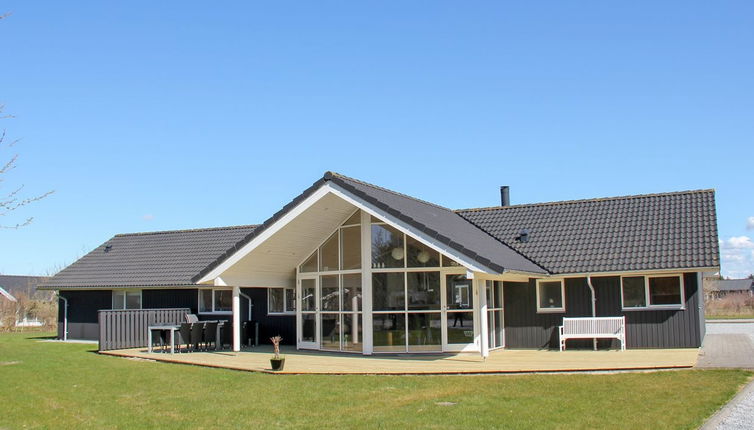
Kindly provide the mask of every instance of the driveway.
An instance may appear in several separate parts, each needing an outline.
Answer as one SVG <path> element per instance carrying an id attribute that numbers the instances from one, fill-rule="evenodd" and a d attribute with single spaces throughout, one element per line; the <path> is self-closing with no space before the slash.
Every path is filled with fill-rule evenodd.
<path id="1" fill-rule="evenodd" d="M 703 368 L 747 368 L 754 369 L 754 322 L 739 323 L 731 322 L 707 322 L 706 327 L 706 334 L 696 367 Z"/>

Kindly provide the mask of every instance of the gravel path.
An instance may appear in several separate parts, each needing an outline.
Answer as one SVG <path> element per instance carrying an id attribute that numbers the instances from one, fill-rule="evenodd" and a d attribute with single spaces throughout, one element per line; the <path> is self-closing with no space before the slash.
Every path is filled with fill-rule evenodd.
<path id="1" fill-rule="evenodd" d="M 716 415 L 711 418 L 700 430 L 750 430 L 754 429 L 754 381 L 748 385 Z"/>
<path id="2" fill-rule="evenodd" d="M 706 336 L 697 367 L 754 367 L 754 323 L 707 323 L 706 328 Z M 705 424 L 701 430 L 754 430 L 754 382 L 750 382 L 744 389 Z"/>

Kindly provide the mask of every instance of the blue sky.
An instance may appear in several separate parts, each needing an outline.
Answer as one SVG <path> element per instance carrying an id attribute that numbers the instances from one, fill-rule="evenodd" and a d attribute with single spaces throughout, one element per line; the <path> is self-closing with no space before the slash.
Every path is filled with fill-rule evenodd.
<path id="1" fill-rule="evenodd" d="M 705 2 L 372 2 L 287 2 L 263 3 L 2 1 L 0 9 L 13 14 L 0 22 L 0 101 L 14 117 L 0 123 L 18 143 L 19 162 L 1 190 L 25 183 L 28 195 L 54 189 L 55 194 L 2 220 L 5 225 L 34 215 L 33 225 L 17 230 L 0 230 L 0 272 L 8 274 L 46 274 L 70 263 L 116 233 L 261 223 L 329 169 L 454 208 L 497 205 L 499 185 L 510 185 L 513 204 L 715 187 L 724 274 L 741 277 L 754 271 L 754 207 L 752 169 L 754 141 L 754 3 L 747 1 Z"/>

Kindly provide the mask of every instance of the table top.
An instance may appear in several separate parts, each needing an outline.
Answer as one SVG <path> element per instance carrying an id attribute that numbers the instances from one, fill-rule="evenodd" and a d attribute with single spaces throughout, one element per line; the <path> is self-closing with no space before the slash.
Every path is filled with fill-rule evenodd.
<path id="1" fill-rule="evenodd" d="M 148 326 L 149 331 L 150 330 L 176 330 L 180 329 L 180 324 L 160 324 L 158 325 L 152 325 Z M 217 322 L 219 327 L 223 325 L 227 322 L 223 320 L 219 320 L 221 321 L 200 321 L 200 323 L 204 323 L 208 322 L 212 323 Z"/>
<path id="2" fill-rule="evenodd" d="M 181 325 L 172 325 L 164 324 L 162 325 L 154 325 L 148 326 L 148 329 L 153 330 L 172 330 L 179 329 Z"/>

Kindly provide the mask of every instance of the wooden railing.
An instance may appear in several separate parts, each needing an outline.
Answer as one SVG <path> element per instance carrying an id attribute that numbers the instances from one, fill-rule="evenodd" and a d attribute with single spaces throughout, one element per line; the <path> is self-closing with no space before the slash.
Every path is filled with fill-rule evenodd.
<path id="1" fill-rule="evenodd" d="M 174 308 L 170 309 L 98 310 L 99 334 L 99 351 L 118 349 L 143 347 L 147 346 L 148 338 L 147 330 L 149 325 L 180 323 L 185 321 L 185 314 L 192 312 L 187 308 Z"/>

